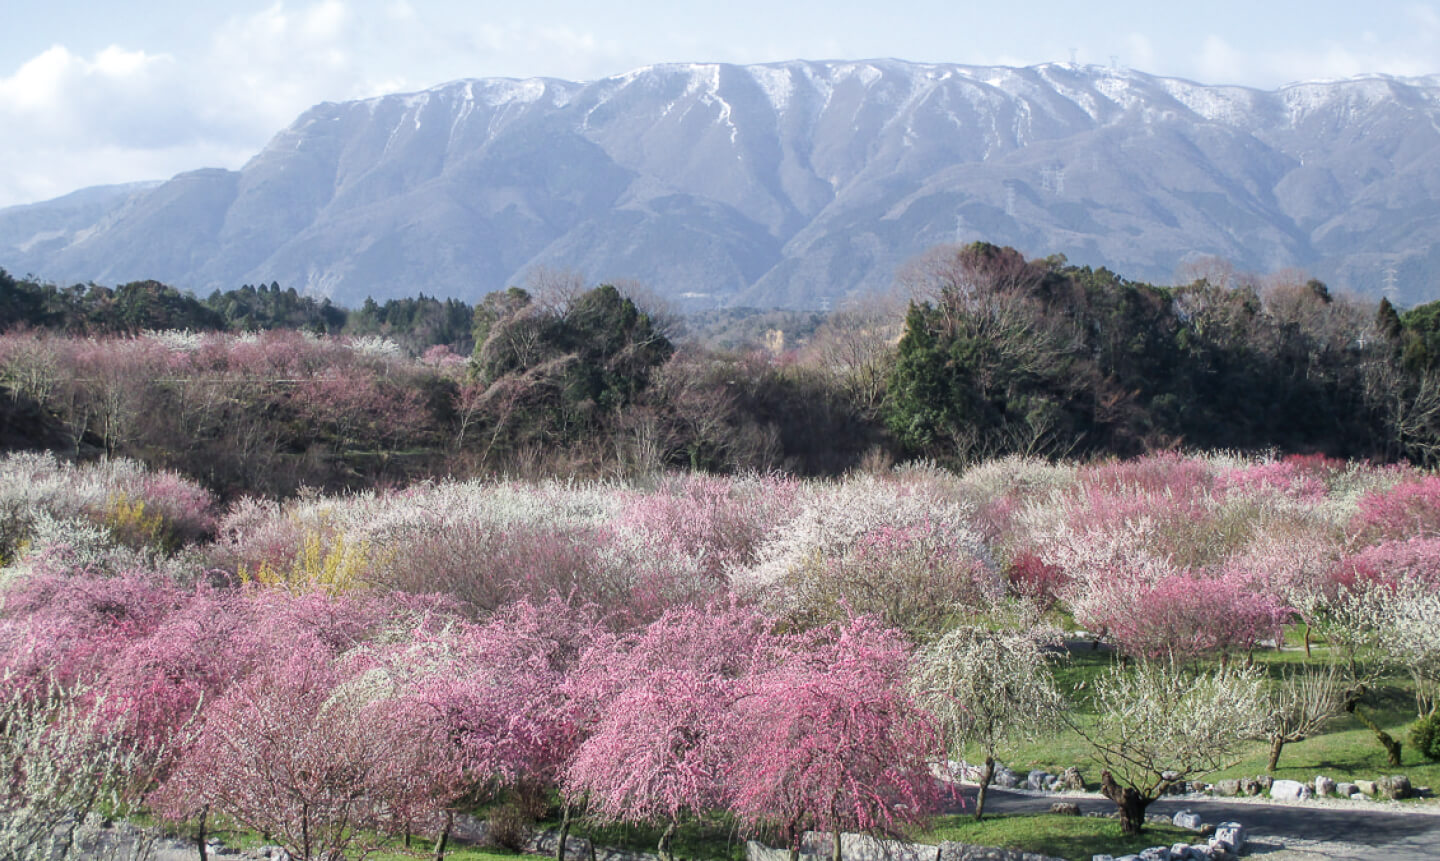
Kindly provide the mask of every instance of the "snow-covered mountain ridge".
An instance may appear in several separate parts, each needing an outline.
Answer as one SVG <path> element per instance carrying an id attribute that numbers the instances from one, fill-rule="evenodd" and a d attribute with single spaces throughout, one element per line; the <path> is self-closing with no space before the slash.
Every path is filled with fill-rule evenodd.
<path id="1" fill-rule="evenodd" d="M 887 284 L 901 262 L 935 243 L 984 239 L 1164 282 L 1190 257 L 1215 254 L 1250 270 L 1302 266 L 1339 287 L 1374 293 L 1392 281 L 1405 302 L 1432 300 L 1440 250 L 1440 78 L 1371 77 L 1290 85 L 1271 91 L 1201 84 L 1126 70 L 1064 64 L 1011 68 L 881 61 L 789 62 L 753 66 L 668 64 L 587 83 L 542 79 L 459 80 L 419 92 L 314 106 L 237 171 L 198 170 L 157 185 L 89 190 L 42 204 L 0 210 L 0 266 L 62 281 L 155 278 L 198 291 L 269 280 L 331 295 L 344 304 L 420 292 L 471 298 L 518 281 L 536 263 L 575 268 L 596 280 L 639 279 L 661 293 L 696 296 L 698 304 L 819 305 Z"/>

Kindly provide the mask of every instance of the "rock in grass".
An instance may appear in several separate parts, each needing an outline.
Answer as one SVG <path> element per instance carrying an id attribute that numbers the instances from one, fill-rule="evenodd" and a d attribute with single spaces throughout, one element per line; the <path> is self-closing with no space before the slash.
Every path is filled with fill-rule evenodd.
<path id="1" fill-rule="evenodd" d="M 1375 782 L 1376 788 L 1376 794 L 1380 797 L 1388 799 L 1403 799 L 1413 797 L 1413 788 L 1411 782 L 1406 775 L 1393 775 L 1381 778 Z"/>
<path id="2" fill-rule="evenodd" d="M 1294 801 L 1303 800 L 1310 796 L 1310 790 L 1303 784 L 1298 781 L 1285 779 L 1272 781 L 1270 789 L 1271 798 L 1277 800 L 1290 800 Z"/>

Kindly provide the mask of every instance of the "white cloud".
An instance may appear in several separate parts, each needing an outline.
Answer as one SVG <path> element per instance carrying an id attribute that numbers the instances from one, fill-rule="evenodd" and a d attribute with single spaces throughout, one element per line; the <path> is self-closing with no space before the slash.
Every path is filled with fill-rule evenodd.
<path id="1" fill-rule="evenodd" d="M 42 199 L 94 184 L 166 178 L 180 171 L 208 166 L 236 168 L 312 104 L 421 88 L 464 76 L 548 76 L 589 79 L 617 73 L 648 61 L 594 32 L 541 17 L 500 21 L 473 7 L 467 10 L 418 7 L 407 0 L 314 0 L 295 3 L 280 1 L 225 20 L 191 50 L 157 54 L 133 45 L 111 45 L 85 57 L 58 43 L 23 62 L 7 76 L 0 68 L 0 128 L 25 130 L 0 139 L 0 206 Z"/>

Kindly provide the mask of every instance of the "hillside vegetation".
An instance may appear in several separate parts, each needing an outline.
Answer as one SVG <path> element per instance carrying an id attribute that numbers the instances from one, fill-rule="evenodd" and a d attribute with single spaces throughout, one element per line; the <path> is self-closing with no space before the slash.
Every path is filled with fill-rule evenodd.
<path id="1" fill-rule="evenodd" d="M 240 493 L 289 494 L 301 485 L 334 490 L 411 480 L 428 475 L 637 476 L 675 467 L 724 473 L 778 469 L 803 475 L 839 475 L 860 465 L 924 458 L 955 467 L 1010 453 L 1055 457 L 1127 456 L 1176 447 L 1292 452 L 1431 465 L 1440 439 L 1440 315 L 1432 305 L 1406 310 L 1333 295 L 1318 281 L 1286 276 L 1244 280 L 1221 268 L 1183 287 L 1159 287 L 1052 259 L 1028 261 L 1011 249 L 977 244 L 936 249 L 901 273 L 911 301 L 876 301 L 820 315 L 738 313 L 697 321 L 698 330 L 607 285 L 586 290 L 563 279 L 492 294 L 475 306 L 420 297 L 346 311 L 274 285 L 215 294 L 204 301 L 157 283 L 65 288 L 0 276 L 0 381 L 6 448 L 50 448 L 76 457 L 125 456 L 190 475 L 226 498 Z"/>

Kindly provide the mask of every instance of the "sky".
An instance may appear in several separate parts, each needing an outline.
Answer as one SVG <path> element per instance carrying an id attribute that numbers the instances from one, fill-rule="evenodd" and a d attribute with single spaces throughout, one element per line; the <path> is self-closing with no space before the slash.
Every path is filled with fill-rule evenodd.
<path id="1" fill-rule="evenodd" d="M 160 179 L 201 167 L 238 168 L 311 104 L 421 89 L 463 77 L 550 77 L 589 81 L 655 63 L 895 58 L 926 62 L 1020 65 L 1062 61 L 1121 66 L 1205 82 L 1272 88 L 1294 81 L 1378 73 L 1406 76 L 1440 74 L 1440 3 L 1403 0 L 1210 0 L 1194 3 L 1050 0 L 892 0 L 863 3 L 846 0 L 629 0 L 623 3 L 574 0 L 145 0 L 0 0 L 0 207 L 39 201 L 92 185 Z"/>

